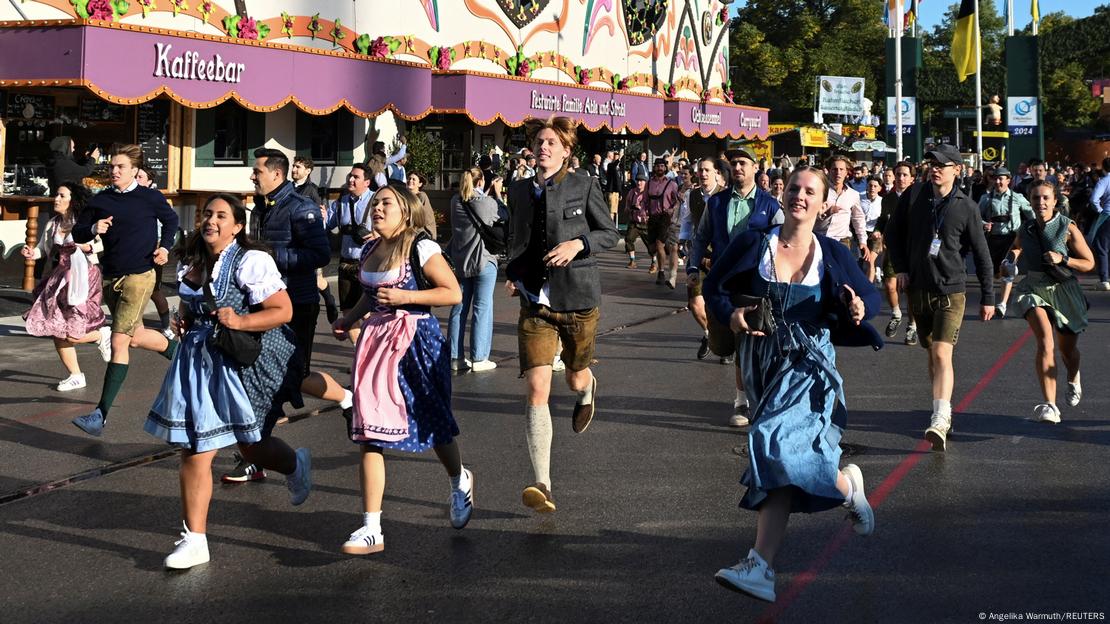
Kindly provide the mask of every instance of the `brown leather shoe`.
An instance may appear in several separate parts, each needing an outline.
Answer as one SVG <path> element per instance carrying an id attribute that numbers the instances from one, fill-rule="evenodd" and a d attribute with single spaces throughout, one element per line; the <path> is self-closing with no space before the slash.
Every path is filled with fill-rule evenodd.
<path id="1" fill-rule="evenodd" d="M 538 482 L 525 488 L 522 494 L 522 501 L 524 505 L 532 509 L 538 513 L 550 513 L 555 511 L 556 507 L 551 494 L 546 485 Z"/>
<path id="2" fill-rule="evenodd" d="M 591 423 L 595 413 L 595 409 L 597 398 L 597 383 L 596 376 L 591 379 L 592 389 L 592 401 L 588 404 L 581 404 L 576 402 L 574 409 L 572 421 L 572 426 L 575 433 L 581 433 L 585 431 Z"/>

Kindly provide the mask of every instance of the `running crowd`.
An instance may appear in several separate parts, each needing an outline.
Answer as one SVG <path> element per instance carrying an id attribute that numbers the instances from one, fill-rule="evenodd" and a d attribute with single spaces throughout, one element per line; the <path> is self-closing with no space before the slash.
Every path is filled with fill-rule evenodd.
<path id="1" fill-rule="evenodd" d="M 953 354 L 964 317 L 969 261 L 979 284 L 979 318 L 1024 317 L 1037 338 L 1036 366 L 1043 401 L 1032 410 L 1036 421 L 1058 423 L 1056 346 L 1066 369 L 1065 406 L 1074 407 L 1082 400 L 1078 338 L 1087 325 L 1087 300 L 1076 276 L 1097 269 L 1100 290 L 1110 290 L 1110 166 L 1053 168 L 1037 161 L 1016 175 L 1003 167 L 968 173 L 958 149 L 940 144 L 920 162 L 866 168 L 836 155 L 820 166 L 763 163 L 745 146 L 697 160 L 642 153 L 627 166 L 622 152 L 595 154 L 584 168 L 574 156 L 578 129 L 564 116 L 527 123 L 528 150 L 505 165 L 486 155 L 462 174 L 448 213 L 450 243 L 442 248 L 421 173 L 405 171 L 404 147 L 391 157 L 377 144 L 370 162 L 352 165 L 341 197 L 329 203 L 309 178 L 314 163 L 273 149 L 256 149 L 251 180 L 257 192 L 252 212 L 234 194 L 213 194 L 200 209 L 200 228 L 179 238 L 178 217 L 145 175 L 138 146 L 116 145 L 110 160 L 110 187 L 94 196 L 76 181 L 57 181 L 53 216 L 36 249 L 23 249 L 24 257 L 54 259 L 25 316 L 28 334 L 50 337 L 69 376 L 56 387 L 63 392 L 85 387 L 74 345 L 95 342 L 108 365 L 95 409 L 73 420 L 87 434 L 100 437 L 127 376 L 132 348 L 154 351 L 170 362 L 143 428 L 181 450 L 182 535 L 164 566 L 183 570 L 209 561 L 206 525 L 213 487 L 212 464 L 219 449 L 236 446 L 239 463 L 223 480 L 250 482 L 273 470 L 285 475 L 292 505 L 302 505 L 312 490 L 311 454 L 272 435 L 285 404 L 302 407 L 305 394 L 337 403 L 360 455 L 361 522 L 340 548 L 357 556 L 383 551 L 382 506 L 386 477 L 384 450 L 436 453 L 449 479 L 449 518 L 454 529 L 465 528 L 472 515 L 476 477 L 463 463 L 451 401 L 452 374 L 490 371 L 493 296 L 502 264 L 506 292 L 519 301 L 518 360 L 524 387 L 524 435 L 535 479 L 522 490 L 522 504 L 542 514 L 556 511 L 550 472 L 553 429 L 549 398 L 556 371 L 577 397 L 570 417 L 574 433 L 583 433 L 594 419 L 599 383 L 591 370 L 602 301 L 597 255 L 619 243 L 622 222 L 629 270 L 637 270 L 636 239 L 643 239 L 656 284 L 674 289 L 683 268 L 690 313 L 699 329 L 697 359 L 713 356 L 736 369 L 731 427 L 747 427 L 750 457 L 740 506 L 758 512 L 756 543 L 738 564 L 716 572 L 719 584 L 764 600 L 775 600 L 773 564 L 791 513 L 845 508 L 857 534 L 869 535 L 875 522 L 859 467 L 841 464 L 840 438 L 847 419 L 836 346 L 882 348 L 885 341 L 871 323 L 885 300 L 891 314 L 884 333 L 924 347 L 932 386 L 932 415 L 923 435 L 937 452 L 945 451 L 952 426 Z M 354 344 L 348 388 L 311 365 L 321 298 L 335 338 Z M 162 331 L 146 329 L 142 316 L 173 253 L 180 307 L 158 306 Z M 340 235 L 337 299 L 320 272 L 332 260 L 328 231 Z M 446 338 L 431 309 L 451 305 Z M 469 351 L 463 351 L 467 321 L 471 326 Z"/>

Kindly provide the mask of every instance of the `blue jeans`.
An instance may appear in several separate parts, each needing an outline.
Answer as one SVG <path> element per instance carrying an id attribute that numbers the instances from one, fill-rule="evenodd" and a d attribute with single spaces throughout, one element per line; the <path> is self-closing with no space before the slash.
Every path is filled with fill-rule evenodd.
<path id="1" fill-rule="evenodd" d="M 491 348 L 493 328 L 493 296 L 497 278 L 497 264 L 489 261 L 478 276 L 461 279 L 462 301 L 450 309 L 448 339 L 451 350 L 451 360 L 458 359 L 464 350 L 464 328 L 465 320 L 470 317 L 470 310 L 472 306 L 474 312 L 471 327 L 470 358 L 473 362 L 488 360 Z"/>
<path id="2" fill-rule="evenodd" d="M 1110 281 L 1110 217 L 1100 215 L 1096 223 L 1092 225 L 1091 232 L 1092 236 L 1088 236 L 1088 241 L 1095 257 L 1096 267 L 1100 282 L 1105 281 Z M 1098 226 L 1096 231 L 1094 225 Z"/>

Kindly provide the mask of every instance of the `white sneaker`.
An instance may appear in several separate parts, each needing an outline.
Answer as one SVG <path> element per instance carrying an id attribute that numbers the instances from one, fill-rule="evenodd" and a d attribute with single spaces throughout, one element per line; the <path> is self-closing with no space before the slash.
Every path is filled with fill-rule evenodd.
<path id="1" fill-rule="evenodd" d="M 493 370 L 497 368 L 497 363 L 487 359 L 485 360 L 473 362 L 470 367 L 472 372 L 481 372 Z"/>
<path id="2" fill-rule="evenodd" d="M 1005 303 L 1000 303 L 995 306 L 996 308 L 996 314 L 999 319 L 1003 318 L 1006 314 L 1007 306 Z"/>
<path id="3" fill-rule="evenodd" d="M 56 389 L 60 392 L 67 392 L 87 387 L 86 386 L 86 379 L 84 373 L 75 373 L 77 374 L 72 374 L 57 384 Z"/>
<path id="4" fill-rule="evenodd" d="M 1082 388 L 1079 376 L 1077 375 L 1075 382 L 1068 382 L 1066 396 L 1066 401 L 1068 406 L 1073 407 L 1079 405 L 1082 397 Z"/>
<path id="5" fill-rule="evenodd" d="M 296 469 L 293 474 L 287 476 L 286 484 L 290 494 L 290 501 L 293 506 L 300 506 L 308 497 L 312 488 L 310 451 L 306 448 L 300 448 L 295 451 L 296 457 Z"/>
<path id="6" fill-rule="evenodd" d="M 452 488 L 451 494 L 449 502 L 450 506 L 450 516 L 451 526 L 456 529 L 461 529 L 465 527 L 470 520 L 473 510 L 473 501 L 474 479 L 473 475 L 470 470 L 464 469 L 467 479 L 468 486 L 465 490 Z"/>
<path id="7" fill-rule="evenodd" d="M 1110 291 L 1110 282 L 1106 281 L 1103 281 L 1098 284 L 1097 289 L 1097 290 L 1104 291 Z"/>
<path id="8" fill-rule="evenodd" d="M 1038 422 L 1042 422 L 1056 424 L 1060 423 L 1060 413 L 1058 409 L 1054 404 L 1043 403 L 1036 406 L 1035 405 L 1033 419 Z"/>
<path id="9" fill-rule="evenodd" d="M 750 412 L 748 404 L 740 405 L 734 404 L 734 412 L 730 417 L 728 426 L 738 428 L 748 426 L 750 422 L 749 416 Z"/>
<path id="10" fill-rule="evenodd" d="M 874 529 L 874 513 L 865 495 L 863 478 L 860 469 L 855 464 L 848 464 L 841 470 L 852 484 L 852 496 L 843 505 L 848 511 L 857 535 L 865 536 L 870 535 Z"/>
<path id="11" fill-rule="evenodd" d="M 552 365 L 553 372 L 561 372 L 565 371 L 565 364 L 562 359 L 560 355 L 556 355 Z"/>
<path id="12" fill-rule="evenodd" d="M 931 442 L 933 451 L 946 451 L 946 438 L 951 429 L 951 416 L 938 413 L 933 413 L 929 427 L 925 433 L 925 439 Z"/>
<path id="13" fill-rule="evenodd" d="M 367 526 L 363 526 L 350 535 L 348 539 L 342 546 L 342 551 L 347 554 L 356 555 L 365 555 L 380 552 L 384 550 L 384 536 L 380 530 L 376 531 Z"/>
<path id="14" fill-rule="evenodd" d="M 775 574 L 752 548 L 747 557 L 734 566 L 721 569 L 715 574 L 715 578 L 720 585 L 728 589 L 741 592 L 768 602 L 774 602 L 776 598 L 774 589 L 775 579 Z"/>
<path id="15" fill-rule="evenodd" d="M 164 559 L 164 567 L 172 569 L 186 569 L 211 561 L 205 535 L 191 532 L 187 528 L 181 534 L 181 539 L 175 542 L 176 549 Z"/>
<path id="16" fill-rule="evenodd" d="M 111 337 L 112 333 L 110 327 L 104 326 L 99 329 L 100 334 L 100 338 L 98 341 L 98 349 L 104 362 L 110 362 L 111 358 Z"/>

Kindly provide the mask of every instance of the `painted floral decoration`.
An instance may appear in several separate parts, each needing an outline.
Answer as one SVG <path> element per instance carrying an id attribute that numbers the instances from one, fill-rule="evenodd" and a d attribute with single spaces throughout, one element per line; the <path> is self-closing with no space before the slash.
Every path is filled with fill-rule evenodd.
<path id="1" fill-rule="evenodd" d="M 523 46 L 518 46 L 515 56 L 507 58 L 506 65 L 509 74 L 515 76 L 528 77 L 535 68 L 534 62 L 525 58 L 523 50 Z"/>
<path id="2" fill-rule="evenodd" d="M 170 0 L 171 7 L 173 12 L 175 16 L 189 9 L 189 7 L 186 0 Z"/>
<path id="3" fill-rule="evenodd" d="M 591 72 L 589 69 L 581 67 L 576 65 L 574 68 L 574 73 L 576 77 L 578 83 L 582 85 L 588 85 L 591 79 Z"/>
<path id="4" fill-rule="evenodd" d="M 726 101 L 730 103 L 734 103 L 734 98 L 735 98 L 733 90 L 731 86 L 731 81 L 728 81 L 723 84 L 723 93 Z"/>
<path id="5" fill-rule="evenodd" d="M 288 37 L 293 37 L 294 18 L 284 11 L 281 13 L 282 27 L 282 32 Z"/>
<path id="6" fill-rule="evenodd" d="M 214 7 L 213 2 L 206 0 L 200 3 L 198 8 L 201 14 L 202 21 L 207 24 Z"/>
<path id="7" fill-rule="evenodd" d="M 674 99 L 677 95 L 677 90 L 676 85 L 672 83 L 666 86 L 665 91 L 666 96 Z"/>
<path id="8" fill-rule="evenodd" d="M 346 35 L 343 31 L 342 27 L 341 20 L 337 18 L 334 21 L 333 26 L 329 33 L 334 43 L 338 45 L 340 40 L 344 39 Z"/>
<path id="9" fill-rule="evenodd" d="M 310 31 L 312 39 L 315 39 L 316 35 L 321 29 L 319 22 L 319 13 L 313 15 L 310 19 L 307 29 Z"/>
<path id="10" fill-rule="evenodd" d="M 113 21 L 127 12 L 129 8 L 129 3 L 125 0 L 70 0 L 78 16 L 84 19 L 89 19 L 109 21 Z"/>
<path id="11" fill-rule="evenodd" d="M 156 4 L 155 0 L 137 0 L 141 8 L 143 17 L 146 18 L 151 11 L 156 9 Z"/>
<path id="12" fill-rule="evenodd" d="M 379 36 L 374 40 L 370 46 L 370 56 L 382 58 L 389 56 L 392 51 L 390 43 L 387 43 L 383 37 Z"/>
<path id="13" fill-rule="evenodd" d="M 230 15 L 224 18 L 223 22 L 225 29 L 231 37 L 252 40 L 259 40 L 264 39 L 269 33 L 269 26 L 250 17 L 244 17 L 237 15 Z"/>
<path id="14" fill-rule="evenodd" d="M 434 66 L 438 69 L 443 70 L 449 69 L 452 61 L 456 55 L 454 48 L 442 48 L 437 46 L 429 49 L 429 58 Z"/>
<path id="15" fill-rule="evenodd" d="M 716 22 L 718 26 L 719 25 L 725 24 L 729 21 L 728 8 L 727 6 L 722 6 L 717 16 Z"/>

